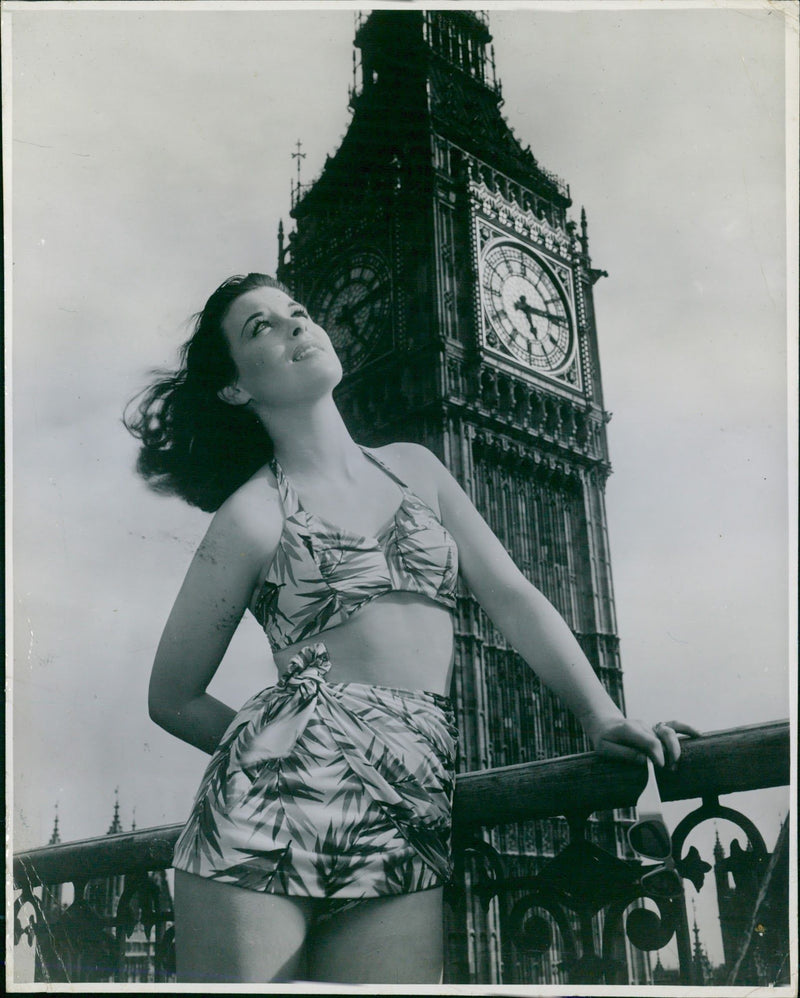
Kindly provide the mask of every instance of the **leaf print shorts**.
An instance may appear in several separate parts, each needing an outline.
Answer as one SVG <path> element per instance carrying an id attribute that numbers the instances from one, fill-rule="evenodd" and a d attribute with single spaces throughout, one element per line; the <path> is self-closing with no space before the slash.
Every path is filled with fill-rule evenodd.
<path id="1" fill-rule="evenodd" d="M 324 643 L 301 648 L 279 683 L 255 695 L 238 711 L 207 767 L 188 820 L 175 846 L 174 868 L 257 891 L 322 898 L 365 898 L 413 892 L 443 885 L 451 875 L 451 812 L 454 783 L 456 731 L 450 699 L 427 691 L 413 691 L 356 683 L 329 683 L 324 679 L 331 665 Z"/>

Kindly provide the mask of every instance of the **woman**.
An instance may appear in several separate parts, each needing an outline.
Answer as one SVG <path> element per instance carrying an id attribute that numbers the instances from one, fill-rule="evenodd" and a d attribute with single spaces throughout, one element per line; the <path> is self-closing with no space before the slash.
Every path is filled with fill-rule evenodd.
<path id="1" fill-rule="evenodd" d="M 677 724 L 649 727 L 625 718 L 607 695 L 562 617 L 524 577 L 455 480 L 429 450 L 403 442 L 368 451 L 352 441 L 332 398 L 343 371 L 328 336 L 281 284 L 263 274 L 228 280 L 210 297 L 184 350 L 181 370 L 151 387 L 128 426 L 143 442 L 138 468 L 153 485 L 216 513 L 186 575 L 158 647 L 150 684 L 150 716 L 166 730 L 213 755 L 174 854 L 178 976 L 182 981 L 263 982 L 301 978 L 352 983 L 438 983 L 442 967 L 442 886 L 450 873 L 449 838 L 456 734 L 449 700 L 457 571 L 506 638 L 578 717 L 596 751 L 613 758 L 674 764 L 680 755 Z M 280 679 L 235 712 L 205 692 L 246 608 L 255 614 L 271 642 Z"/>

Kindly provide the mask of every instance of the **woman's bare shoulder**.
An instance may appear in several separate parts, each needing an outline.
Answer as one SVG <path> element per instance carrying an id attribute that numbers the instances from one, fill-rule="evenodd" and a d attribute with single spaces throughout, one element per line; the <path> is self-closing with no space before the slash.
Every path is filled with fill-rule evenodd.
<path id="1" fill-rule="evenodd" d="M 433 452 L 421 444 L 410 442 L 394 442 L 378 448 L 372 448 L 373 452 L 404 480 L 415 491 L 428 501 L 437 495 L 444 467 Z"/>
<path id="2" fill-rule="evenodd" d="M 423 445 L 417 443 L 404 441 L 391 443 L 380 447 L 371 449 L 375 454 L 388 463 L 396 464 L 398 468 L 407 468 L 413 471 L 417 471 L 421 474 L 435 474 L 438 468 L 442 467 L 441 463 L 434 453 Z"/>
<path id="3" fill-rule="evenodd" d="M 283 528 L 283 512 L 275 476 L 266 464 L 231 495 L 214 514 L 207 537 L 221 544 L 231 544 L 261 558 L 275 550 Z"/>

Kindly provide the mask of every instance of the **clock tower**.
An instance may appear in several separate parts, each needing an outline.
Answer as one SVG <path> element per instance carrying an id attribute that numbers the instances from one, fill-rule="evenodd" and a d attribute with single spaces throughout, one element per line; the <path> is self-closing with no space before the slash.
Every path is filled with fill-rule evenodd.
<path id="1" fill-rule="evenodd" d="M 569 187 L 542 166 L 505 123 L 487 15 L 470 10 L 417 10 L 357 12 L 351 118 L 346 135 L 313 184 L 296 188 L 292 212 L 296 230 L 279 241 L 279 274 L 329 333 L 346 369 L 336 400 L 355 438 L 368 445 L 411 439 L 431 448 L 454 474 L 522 570 L 561 611 L 615 702 L 624 707 L 604 503 L 609 466 L 592 289 L 601 272 L 591 267 L 585 214 L 573 222 Z M 543 686 L 462 587 L 458 603 L 454 686 L 460 731 L 460 769 L 473 770 L 569 754 L 588 748 L 577 722 Z M 472 896 L 468 871 L 466 902 L 448 912 L 448 980 L 455 982 L 559 982 L 554 959 L 511 954 L 495 915 Z M 565 821 L 556 819 L 505 826 L 485 833 L 512 875 L 531 875 L 567 842 Z M 627 815 L 618 812 L 593 819 L 592 837 L 615 853 Z"/>

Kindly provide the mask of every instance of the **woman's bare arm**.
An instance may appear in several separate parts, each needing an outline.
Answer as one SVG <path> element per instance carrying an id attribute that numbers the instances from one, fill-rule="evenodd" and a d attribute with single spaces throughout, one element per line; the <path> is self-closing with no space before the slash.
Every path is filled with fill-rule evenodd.
<path id="1" fill-rule="evenodd" d="M 256 479 L 246 484 L 217 511 L 191 563 L 161 637 L 151 675 L 149 691 L 149 708 L 151 719 L 179 738 L 207 752 L 213 752 L 235 712 L 206 692 L 245 610 L 264 565 L 273 557 L 282 530 L 282 513 L 277 500 L 262 480 Z"/>
<path id="2" fill-rule="evenodd" d="M 679 739 L 670 728 L 659 728 L 659 737 L 643 723 L 626 719 L 607 693 L 564 619 L 540 591 L 524 576 L 459 484 L 432 453 L 415 445 L 403 445 L 416 451 L 413 462 L 422 470 L 423 464 L 436 483 L 442 520 L 458 546 L 461 573 L 475 597 L 501 632 L 550 689 L 558 695 L 579 720 L 596 750 L 609 757 L 632 759 L 650 758 L 658 765 L 673 764 L 680 755 Z M 694 734 L 693 729 L 680 725 L 679 730 Z"/>

